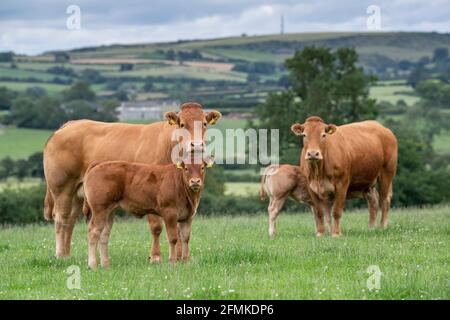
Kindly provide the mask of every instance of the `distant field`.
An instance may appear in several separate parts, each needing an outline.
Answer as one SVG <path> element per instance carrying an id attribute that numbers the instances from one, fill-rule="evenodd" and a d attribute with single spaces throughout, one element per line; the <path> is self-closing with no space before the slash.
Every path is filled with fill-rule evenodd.
<path id="1" fill-rule="evenodd" d="M 407 105 L 411 106 L 419 100 L 419 97 L 413 96 L 409 94 L 413 92 L 413 88 L 409 86 L 405 85 L 384 85 L 382 86 L 372 86 L 370 89 L 370 97 L 375 99 L 378 101 L 386 101 L 394 104 L 400 100 L 404 100 Z"/>
<path id="2" fill-rule="evenodd" d="M 4 86 L 10 89 L 10 90 L 21 91 L 25 91 L 27 88 L 32 87 L 41 87 L 46 90 L 49 95 L 55 95 L 69 87 L 68 85 L 57 84 L 45 83 L 23 82 L 1 81 L 0 82 L 0 87 Z"/>
<path id="3" fill-rule="evenodd" d="M 53 131 L 45 130 L 41 130 L 17 128 L 8 128 L 6 129 L 0 130 L 0 159 L 9 156 L 15 159 L 26 158 L 35 152 L 42 151 L 47 140 Z"/>
<path id="4" fill-rule="evenodd" d="M 253 299 L 450 299 L 449 282 L 450 240 L 449 231 L 450 207 L 391 210 L 390 225 L 386 231 L 367 229 L 368 216 L 366 210 L 345 212 L 342 219 L 342 236 L 336 240 L 327 234 L 320 238 L 314 237 L 314 222 L 311 214 L 294 214 L 282 213 L 278 219 L 278 236 L 271 240 L 267 233 L 267 215 L 202 217 L 195 217 L 191 239 L 191 262 L 171 265 L 167 262 L 168 248 L 166 237 L 161 235 L 162 264 L 157 265 L 148 264 L 150 237 L 146 221 L 134 219 L 116 221 L 112 230 L 109 249 L 111 267 L 106 270 L 102 269 L 92 272 L 87 269 L 87 254 L 86 223 L 80 222 L 74 232 L 71 258 L 64 260 L 54 259 L 54 229 L 52 224 L 0 228 L 0 260 L 2 264 L 0 275 L 0 299 Z M 69 266 L 80 270 L 80 289 L 71 290 L 66 287 L 71 274 Z M 381 272 L 379 289 L 369 290 L 368 284 L 374 284 L 374 274 L 367 271 L 369 267 L 376 268 Z"/>

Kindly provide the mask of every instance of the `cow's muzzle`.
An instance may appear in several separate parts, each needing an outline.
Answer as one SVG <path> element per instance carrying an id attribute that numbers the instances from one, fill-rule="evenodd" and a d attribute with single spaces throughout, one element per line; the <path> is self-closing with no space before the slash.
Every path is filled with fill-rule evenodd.
<path id="1" fill-rule="evenodd" d="M 311 151 L 307 151 L 306 154 L 305 159 L 309 161 L 318 161 L 323 159 L 322 156 L 321 152 L 319 151 L 313 150 L 309 150 Z"/>
<path id="2" fill-rule="evenodd" d="M 191 179 L 189 184 L 189 188 L 195 192 L 199 191 L 200 190 L 202 186 L 201 179 Z"/>
<path id="3" fill-rule="evenodd" d="M 204 143 L 203 141 L 191 141 L 187 148 L 188 153 L 203 152 L 205 148 Z"/>

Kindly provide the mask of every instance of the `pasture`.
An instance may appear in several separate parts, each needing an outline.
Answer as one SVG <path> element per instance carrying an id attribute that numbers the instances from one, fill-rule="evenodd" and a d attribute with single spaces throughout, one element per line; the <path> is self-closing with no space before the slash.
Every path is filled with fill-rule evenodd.
<path id="1" fill-rule="evenodd" d="M 385 231 L 377 230 L 369 231 L 367 227 L 368 213 L 364 210 L 346 212 L 342 218 L 343 236 L 337 239 L 326 236 L 319 238 L 314 237 L 314 224 L 311 214 L 282 213 L 278 220 L 278 236 L 271 240 L 267 234 L 267 216 L 263 213 L 247 216 L 197 217 L 194 222 L 191 243 L 191 262 L 184 264 L 170 265 L 167 261 L 168 248 L 165 237 L 161 237 L 164 262 L 158 265 L 149 264 L 147 260 L 150 240 L 146 220 L 124 219 L 117 221 L 113 229 L 110 242 L 111 268 L 94 271 L 87 270 L 87 236 L 85 222 L 80 222 L 74 232 L 72 257 L 66 260 L 53 259 L 54 243 L 53 228 L 51 224 L 20 227 L 4 227 L 0 229 L 0 258 L 2 265 L 0 276 L 0 299 L 450 299 L 450 293 L 450 223 L 450 207 L 437 207 L 424 209 L 396 209 L 391 212 L 389 228 Z M 367 267 L 377 265 L 382 273 L 379 290 L 369 291 L 367 285 Z M 67 289 L 67 268 L 72 265 L 79 266 L 81 274 L 81 289 Z"/>
<path id="2" fill-rule="evenodd" d="M 19 128 L 0 128 L 0 160 L 8 156 L 14 159 L 26 158 L 36 152 L 42 151 L 47 140 L 53 131 L 49 130 L 42 130 Z"/>

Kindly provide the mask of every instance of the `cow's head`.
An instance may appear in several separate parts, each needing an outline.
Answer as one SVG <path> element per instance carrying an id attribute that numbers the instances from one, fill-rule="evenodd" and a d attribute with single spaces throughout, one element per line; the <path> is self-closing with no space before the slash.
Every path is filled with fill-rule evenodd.
<path id="1" fill-rule="evenodd" d="M 183 129 L 187 135 L 183 135 L 178 138 L 179 142 L 183 139 L 183 148 L 187 153 L 194 152 L 203 152 L 205 147 L 206 126 L 215 124 L 221 117 L 220 112 L 214 110 L 205 113 L 201 105 L 193 102 L 181 104 L 181 111 L 177 113 L 172 111 L 165 114 L 165 117 L 170 125 L 177 126 L 177 129 Z"/>
<path id="2" fill-rule="evenodd" d="M 199 191 L 203 188 L 204 184 L 205 172 L 206 168 L 212 167 L 214 162 L 214 156 L 199 157 L 191 156 L 187 159 L 181 160 L 176 164 L 177 168 L 183 171 L 183 180 L 186 186 L 191 190 L 195 192 Z"/>
<path id="3" fill-rule="evenodd" d="M 326 144 L 327 136 L 332 134 L 336 132 L 337 128 L 334 124 L 326 124 L 320 117 L 314 116 L 307 118 L 304 124 L 295 123 L 290 127 L 293 133 L 299 136 L 303 136 L 303 141 L 305 153 L 305 159 L 309 161 L 314 162 L 322 160 L 323 158 L 325 146 Z"/>

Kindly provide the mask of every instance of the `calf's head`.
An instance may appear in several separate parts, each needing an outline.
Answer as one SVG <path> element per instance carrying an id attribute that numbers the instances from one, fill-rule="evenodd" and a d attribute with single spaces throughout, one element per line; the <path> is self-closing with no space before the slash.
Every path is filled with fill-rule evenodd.
<path id="1" fill-rule="evenodd" d="M 196 192 L 200 191 L 204 186 L 205 170 L 213 166 L 214 160 L 214 156 L 208 156 L 204 158 L 190 157 L 186 160 L 179 161 L 176 165 L 178 169 L 182 170 L 183 174 L 183 181 L 188 188 L 193 191 Z"/>
<path id="2" fill-rule="evenodd" d="M 193 152 L 203 152 L 205 147 L 206 126 L 215 124 L 221 117 L 220 112 L 213 110 L 208 112 L 204 112 L 202 107 L 200 104 L 193 102 L 189 102 L 181 105 L 180 112 L 177 113 L 172 111 L 165 114 L 165 117 L 170 125 L 177 126 L 177 129 L 181 129 L 177 134 L 178 142 L 182 142 L 183 150 L 188 153 Z"/>
<path id="3" fill-rule="evenodd" d="M 303 137 L 303 141 L 305 153 L 305 159 L 311 162 L 315 162 L 319 161 L 323 159 L 324 151 L 326 144 L 327 136 L 332 134 L 336 132 L 337 128 L 334 124 L 326 124 L 320 117 L 314 116 L 306 119 L 305 123 L 303 124 L 296 123 L 291 126 L 291 131 L 295 134 Z"/>

